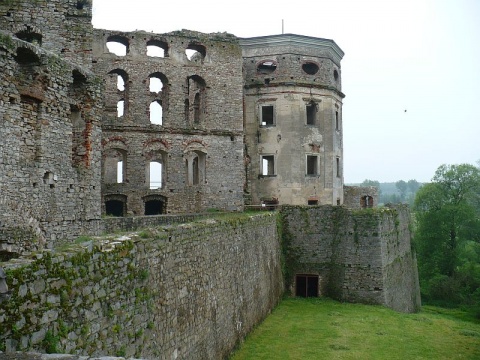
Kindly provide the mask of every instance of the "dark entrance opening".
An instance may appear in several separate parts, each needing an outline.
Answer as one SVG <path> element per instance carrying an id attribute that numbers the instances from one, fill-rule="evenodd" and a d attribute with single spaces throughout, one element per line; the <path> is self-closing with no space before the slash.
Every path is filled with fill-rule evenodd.
<path id="1" fill-rule="evenodd" d="M 106 215 L 120 217 L 124 216 L 124 204 L 122 201 L 118 200 L 109 200 L 105 202 L 105 207 Z"/>
<path id="2" fill-rule="evenodd" d="M 164 202 L 160 200 L 150 200 L 145 202 L 145 215 L 156 215 L 163 214 L 165 213 L 164 208 Z"/>
<path id="3" fill-rule="evenodd" d="M 318 297 L 318 275 L 296 275 L 296 296 L 301 297 Z"/>

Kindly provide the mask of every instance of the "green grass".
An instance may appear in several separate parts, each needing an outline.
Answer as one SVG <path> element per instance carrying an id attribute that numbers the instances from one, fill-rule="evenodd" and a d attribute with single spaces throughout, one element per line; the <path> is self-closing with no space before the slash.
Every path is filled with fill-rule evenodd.
<path id="1" fill-rule="evenodd" d="M 242 345 L 232 356 L 231 360 L 253 359 L 257 360 L 266 359 L 271 360 L 292 359 L 366 359 L 371 360 L 399 359 L 403 360 L 416 359 L 480 359 L 480 322 L 458 310 L 438 308 L 430 306 L 415 314 L 402 314 L 383 307 L 341 303 L 326 299 L 305 299 L 289 298 L 282 301 L 269 317 L 250 334 Z"/>

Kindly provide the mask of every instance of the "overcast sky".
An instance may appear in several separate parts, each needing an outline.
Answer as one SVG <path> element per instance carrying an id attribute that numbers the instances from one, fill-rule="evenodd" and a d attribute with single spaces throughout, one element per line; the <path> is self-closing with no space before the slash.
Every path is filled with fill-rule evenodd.
<path id="1" fill-rule="evenodd" d="M 469 163 L 474 164 L 480 157 L 480 0 L 363 0 L 268 1 L 254 0 L 232 1 L 204 0 L 200 1 L 120 0 L 93 0 L 93 25 L 98 28 L 128 31 L 139 29 L 161 33 L 184 29 L 206 32 L 228 32 L 240 37 L 262 36 L 281 33 L 284 18 L 284 32 L 332 39 L 346 52 L 341 64 L 343 91 L 346 95 L 343 106 L 344 152 L 344 179 L 346 183 L 360 182 L 368 178 L 382 182 L 415 179 L 421 182 L 429 181 L 440 164 Z"/>

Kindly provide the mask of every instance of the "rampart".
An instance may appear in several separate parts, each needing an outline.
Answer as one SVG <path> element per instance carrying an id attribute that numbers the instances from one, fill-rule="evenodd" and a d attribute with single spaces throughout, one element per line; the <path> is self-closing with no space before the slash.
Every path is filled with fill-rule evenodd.
<path id="1" fill-rule="evenodd" d="M 359 210 L 350 210 L 344 207 L 323 206 L 319 207 L 297 207 L 285 206 L 282 210 L 284 238 L 284 248 L 287 267 L 286 282 L 287 289 L 302 297 L 299 281 L 307 277 L 318 283 L 318 295 L 331 297 L 338 300 L 371 304 L 381 304 L 401 312 L 414 312 L 420 309 L 420 297 L 415 253 L 411 250 L 410 215 L 408 207 L 382 208 Z M 314 282 L 310 287 L 310 291 L 316 291 Z"/>
<path id="2" fill-rule="evenodd" d="M 99 355 L 135 356 L 150 359 L 223 359 L 246 334 L 267 315 L 278 302 L 283 292 L 280 253 L 275 212 L 253 216 L 231 216 L 221 220 L 207 220 L 175 226 L 145 230 L 135 234 L 69 246 L 62 251 L 40 253 L 31 259 L 15 259 L 3 264 L 12 293 L 10 299 L 3 302 L 0 311 L 0 350 L 9 352 L 14 350 Z"/>

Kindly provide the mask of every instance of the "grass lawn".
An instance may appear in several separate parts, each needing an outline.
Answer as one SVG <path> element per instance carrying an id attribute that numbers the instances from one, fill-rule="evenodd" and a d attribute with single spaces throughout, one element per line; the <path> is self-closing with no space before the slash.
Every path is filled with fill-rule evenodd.
<path id="1" fill-rule="evenodd" d="M 304 299 L 296 298 L 287 298 L 273 311 L 271 315 L 250 334 L 242 345 L 232 356 L 231 360 L 253 359 L 257 360 L 266 359 L 357 359 L 403 359 L 480 359 L 480 321 L 471 318 L 461 311 L 436 307 L 426 306 L 418 314 L 404 314 L 379 306 L 372 306 L 357 304 L 340 303 L 332 300 L 317 298 Z"/>

